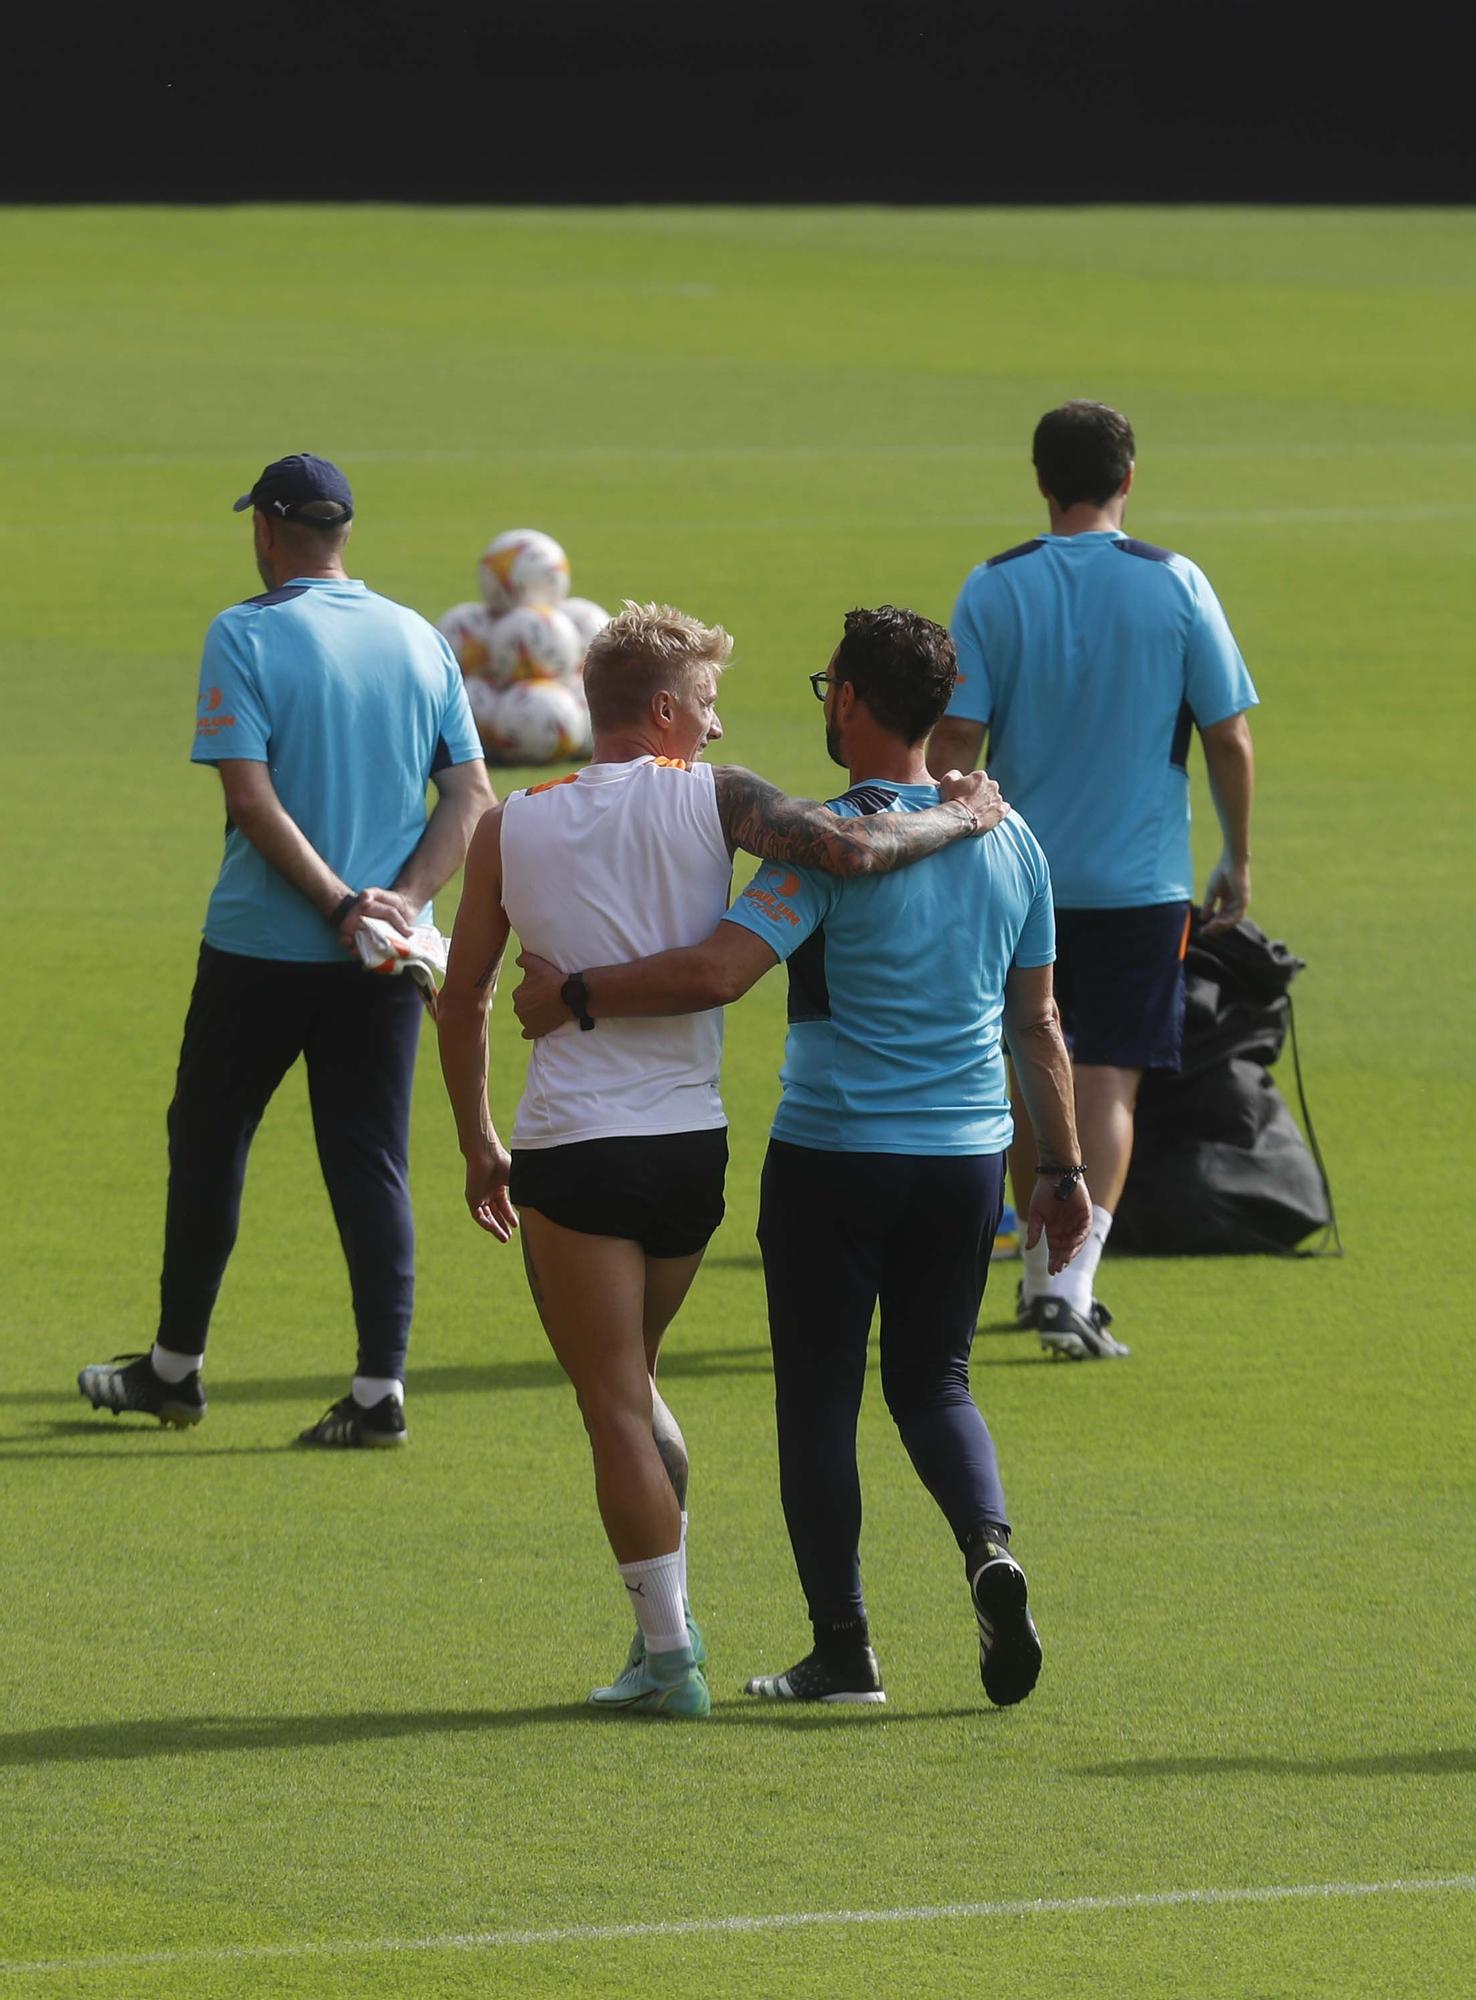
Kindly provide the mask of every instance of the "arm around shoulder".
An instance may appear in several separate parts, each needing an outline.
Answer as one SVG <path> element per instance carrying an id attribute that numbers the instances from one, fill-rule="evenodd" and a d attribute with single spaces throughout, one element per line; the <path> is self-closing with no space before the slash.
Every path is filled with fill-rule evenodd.
<path id="1" fill-rule="evenodd" d="M 982 772 L 951 783 L 941 804 L 916 813 L 837 814 L 819 802 L 791 797 L 756 774 L 734 765 L 713 769 L 719 817 L 729 846 L 768 860 L 846 878 L 885 873 L 925 857 L 957 840 L 991 830 L 1008 812 L 996 786 Z"/>

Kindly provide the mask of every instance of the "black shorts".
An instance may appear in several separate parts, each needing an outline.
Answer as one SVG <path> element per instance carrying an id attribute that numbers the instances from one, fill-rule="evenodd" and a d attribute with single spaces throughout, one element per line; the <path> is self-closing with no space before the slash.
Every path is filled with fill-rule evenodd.
<path id="1" fill-rule="evenodd" d="M 1057 909 L 1055 992 L 1067 1041 L 1076 1063 L 1136 1069 L 1179 1069 L 1185 1005 L 1183 963 L 1189 936 L 1191 905 L 1177 902 L 1138 907 L 1110 909 Z"/>
<path id="2" fill-rule="evenodd" d="M 686 1257 L 703 1250 L 725 1215 L 724 1186 L 728 1152 L 726 1127 L 646 1137 L 616 1137 L 513 1152 L 510 1192 L 514 1206 L 528 1205 L 553 1222 L 578 1233 L 632 1239 L 651 1257 Z"/>

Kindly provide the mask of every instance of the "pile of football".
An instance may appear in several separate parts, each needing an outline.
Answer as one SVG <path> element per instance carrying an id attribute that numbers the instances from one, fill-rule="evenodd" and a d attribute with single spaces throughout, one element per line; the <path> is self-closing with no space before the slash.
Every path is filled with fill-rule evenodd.
<path id="1" fill-rule="evenodd" d="M 563 548 L 548 535 L 535 530 L 512 530 L 497 536 L 484 551 L 477 569 L 481 598 L 454 606 L 436 622 L 461 664 L 472 712 L 490 759 L 525 766 L 588 757 L 592 735 L 583 684 L 583 662 L 590 640 L 608 621 L 608 614 L 592 600 L 570 596 L 570 564 Z"/>

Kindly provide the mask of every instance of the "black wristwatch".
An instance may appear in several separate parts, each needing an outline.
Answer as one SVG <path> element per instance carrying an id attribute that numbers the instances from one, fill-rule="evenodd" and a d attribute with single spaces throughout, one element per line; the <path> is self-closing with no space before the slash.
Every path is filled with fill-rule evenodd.
<path id="1" fill-rule="evenodd" d="M 577 972 L 570 975 L 564 982 L 560 990 L 560 998 L 577 1021 L 582 1032 L 595 1029 L 596 1023 L 588 1011 L 589 993 L 583 972 Z"/>
<path id="2" fill-rule="evenodd" d="M 1038 1176 L 1054 1180 L 1052 1191 L 1056 1199 L 1064 1202 L 1069 1199 L 1077 1186 L 1085 1178 L 1086 1168 L 1084 1164 L 1069 1167 L 1047 1166 L 1041 1162 L 1037 1168 Z"/>

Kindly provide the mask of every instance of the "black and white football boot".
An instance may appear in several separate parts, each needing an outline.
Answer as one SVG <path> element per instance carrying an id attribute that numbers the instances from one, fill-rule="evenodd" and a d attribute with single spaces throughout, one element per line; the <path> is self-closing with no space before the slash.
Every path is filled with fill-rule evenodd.
<path id="1" fill-rule="evenodd" d="M 1011 1706 L 1027 1698 L 1036 1684 L 1042 1666 L 1042 1644 L 1028 1608 L 1028 1589 L 1025 1573 L 1004 1543 L 985 1535 L 971 1539 L 965 1551 L 965 1566 L 979 1633 L 980 1680 L 989 1699 L 997 1706 Z"/>
<path id="2" fill-rule="evenodd" d="M 747 1695 L 769 1700 L 836 1704 L 881 1705 L 887 1702 L 877 1657 L 869 1644 L 839 1657 L 824 1659 L 818 1649 L 781 1674 L 751 1677 L 743 1689 Z"/>
<path id="3" fill-rule="evenodd" d="M 97 1409 L 107 1409 L 115 1415 L 125 1412 L 154 1416 L 164 1425 L 183 1428 L 198 1425 L 208 1410 L 199 1369 L 177 1384 L 167 1383 L 155 1373 L 149 1353 L 115 1356 L 111 1362 L 83 1367 L 76 1376 L 79 1393 Z"/>
<path id="4" fill-rule="evenodd" d="M 1041 1348 L 1052 1357 L 1075 1360 L 1128 1357 L 1131 1349 L 1111 1336 L 1112 1314 L 1101 1302 L 1093 1299 L 1087 1315 L 1080 1314 L 1063 1300 L 1043 1295 L 1032 1302 L 1033 1324 L 1039 1335 Z"/>
<path id="5" fill-rule="evenodd" d="M 330 1406 L 317 1423 L 299 1433 L 298 1442 L 303 1446 L 323 1448 L 376 1449 L 402 1447 L 409 1441 L 402 1402 L 390 1393 L 370 1408 L 361 1407 L 351 1393 Z"/>

